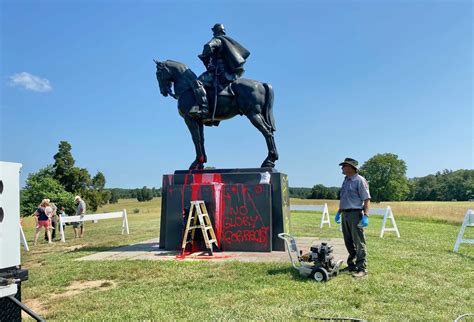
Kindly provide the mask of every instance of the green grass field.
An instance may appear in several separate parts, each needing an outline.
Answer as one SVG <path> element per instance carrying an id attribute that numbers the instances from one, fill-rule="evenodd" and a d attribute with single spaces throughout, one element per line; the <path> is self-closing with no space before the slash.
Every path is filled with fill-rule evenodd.
<path id="1" fill-rule="evenodd" d="M 372 217 L 366 234 L 369 254 L 369 277 L 363 280 L 355 280 L 349 275 L 343 274 L 325 284 L 300 277 L 289 262 L 272 264 L 229 262 L 139 261 L 76 261 L 75 259 L 113 247 L 139 242 L 159 236 L 160 199 L 142 203 L 130 200 L 122 200 L 117 204 L 107 206 L 97 212 L 113 211 L 125 208 L 128 212 L 131 235 L 121 236 L 121 219 L 103 220 L 96 224 L 87 223 L 85 239 L 73 239 L 72 227 L 67 227 L 67 243 L 41 244 L 32 247 L 30 252 L 22 251 L 23 267 L 29 269 L 30 280 L 23 284 L 23 300 L 49 320 L 107 320 L 111 319 L 134 320 L 210 320 L 223 319 L 242 320 L 309 319 L 317 317 L 352 317 L 370 320 L 398 321 L 411 320 L 452 320 L 464 313 L 474 313 L 473 291 L 474 287 L 474 246 L 463 244 L 457 254 L 452 251 L 462 218 L 468 208 L 474 208 L 474 203 L 402 203 L 393 208 L 401 235 L 399 240 L 391 232 L 383 239 L 378 238 L 382 217 Z M 296 236 L 341 237 L 338 227 L 319 229 L 321 214 L 296 212 L 292 214 L 292 234 Z M 33 238 L 33 221 L 29 217 L 23 224 L 29 243 Z M 456 215 L 450 215 L 449 220 L 443 217 L 443 213 L 452 208 L 456 209 Z M 467 228 L 465 238 L 474 239 L 474 228 Z M 400 210 L 418 208 L 415 214 Z M 330 203 L 330 211 L 333 218 L 335 203 Z M 324 201 L 311 201 L 317 205 Z M 307 201 L 291 200 L 295 203 Z"/>

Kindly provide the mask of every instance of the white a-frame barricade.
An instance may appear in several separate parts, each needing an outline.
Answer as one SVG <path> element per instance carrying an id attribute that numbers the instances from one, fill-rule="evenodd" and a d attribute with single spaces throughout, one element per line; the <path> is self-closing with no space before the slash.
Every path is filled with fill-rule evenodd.
<path id="1" fill-rule="evenodd" d="M 384 216 L 381 230 L 380 234 L 380 238 L 383 238 L 385 232 L 395 232 L 398 238 L 400 238 L 400 234 L 396 224 L 394 216 L 390 206 L 385 207 L 387 208 L 371 208 L 369 211 L 369 215 L 380 215 Z M 392 227 L 386 228 L 387 219 L 391 219 Z"/>
<path id="2" fill-rule="evenodd" d="M 99 214 L 84 215 L 80 216 L 76 215 L 74 216 L 60 217 L 60 226 L 59 224 L 61 237 L 62 242 L 65 242 L 65 235 L 63 227 L 65 223 L 69 223 L 89 221 L 95 221 L 105 219 L 118 218 L 122 218 L 122 234 L 129 234 L 129 230 L 127 214 L 126 209 L 122 209 L 124 210 L 120 212 L 105 213 Z"/>
<path id="3" fill-rule="evenodd" d="M 459 248 L 459 247 L 461 243 L 474 244 L 474 239 L 463 239 L 464 234 L 466 226 L 467 227 L 474 227 L 474 210 L 470 209 L 469 208 L 465 215 L 462 225 L 457 237 L 454 248 L 453 252 L 458 252 Z"/>
<path id="4" fill-rule="evenodd" d="M 20 238 L 21 238 L 20 240 L 24 247 L 25 251 L 29 251 L 29 247 L 25 236 L 24 231 L 23 232 L 21 221 L 19 226 L 20 228 Z"/>
<path id="5" fill-rule="evenodd" d="M 320 226 L 322 229 L 324 224 L 328 224 L 330 228 L 331 226 L 328 208 L 327 203 L 323 204 L 325 205 L 290 205 L 290 211 L 318 211 L 322 212 L 322 216 Z"/>

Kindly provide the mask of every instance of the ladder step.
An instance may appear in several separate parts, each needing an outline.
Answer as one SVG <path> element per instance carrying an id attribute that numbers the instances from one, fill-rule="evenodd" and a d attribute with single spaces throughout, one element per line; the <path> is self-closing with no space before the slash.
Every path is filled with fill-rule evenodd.
<path id="1" fill-rule="evenodd" d="M 191 226 L 190 225 L 189 230 L 196 229 L 202 229 L 200 225 L 199 226 L 197 225 L 195 226 Z M 209 229 L 213 229 L 212 226 L 204 226 L 204 229 L 209 230 Z"/>
<path id="2" fill-rule="evenodd" d="M 190 243 L 193 244 L 194 240 L 195 229 L 201 229 L 204 239 L 206 246 L 212 256 L 212 244 L 215 244 L 218 248 L 218 244 L 210 218 L 205 205 L 204 201 L 191 201 L 191 207 L 188 215 L 186 228 L 183 235 L 182 248 L 184 253 L 186 245 Z M 193 225 L 191 227 L 191 221 Z M 200 223 L 197 225 L 195 224 Z"/>

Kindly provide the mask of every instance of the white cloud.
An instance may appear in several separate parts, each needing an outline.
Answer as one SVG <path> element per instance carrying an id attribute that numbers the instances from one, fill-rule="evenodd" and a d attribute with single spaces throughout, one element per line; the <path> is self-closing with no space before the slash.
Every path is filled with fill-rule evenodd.
<path id="1" fill-rule="evenodd" d="M 23 87 L 28 90 L 39 92 L 47 92 L 52 90 L 52 86 L 50 84 L 49 80 L 44 78 L 43 79 L 37 76 L 30 74 L 26 72 L 21 73 L 10 76 L 10 85 L 15 86 L 19 86 Z"/>

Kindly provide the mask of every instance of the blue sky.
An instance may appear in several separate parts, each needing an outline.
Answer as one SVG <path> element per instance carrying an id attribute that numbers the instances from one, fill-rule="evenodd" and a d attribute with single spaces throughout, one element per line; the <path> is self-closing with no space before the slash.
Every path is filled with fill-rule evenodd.
<path id="1" fill-rule="evenodd" d="M 190 135 L 176 108 L 176 100 L 160 96 L 155 76 L 154 58 L 175 60 L 185 63 L 198 75 L 205 70 L 197 56 L 212 35 L 210 29 L 217 21 L 224 24 L 228 34 L 251 51 L 244 77 L 272 83 L 275 91 L 276 142 L 280 156 L 276 169 L 289 175 L 290 186 L 312 186 L 319 183 L 329 186 L 339 186 L 343 178 L 337 164 L 349 155 L 362 163 L 378 153 L 395 153 L 407 163 L 409 177 L 422 176 L 445 169 L 473 169 L 473 5 L 471 1 L 113 1 L 36 1 L 2 0 L 1 4 L 0 123 L 0 160 L 23 163 L 22 178 L 52 162 L 60 140 L 71 142 L 77 166 L 87 168 L 93 176 L 99 170 L 105 174 L 108 187 L 161 186 L 161 175 L 187 168 L 195 156 Z M 265 140 L 245 117 L 237 117 L 214 128 L 205 128 L 208 167 L 229 168 L 258 167 L 266 156 Z"/>

